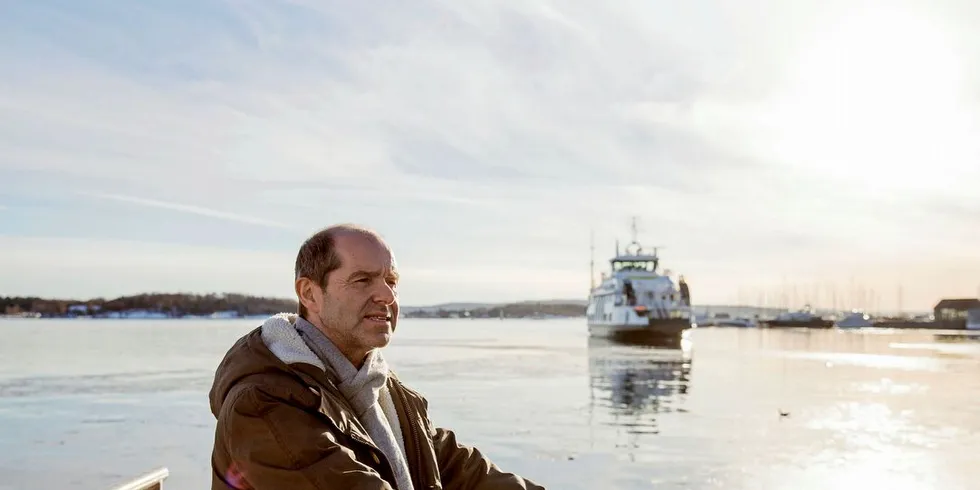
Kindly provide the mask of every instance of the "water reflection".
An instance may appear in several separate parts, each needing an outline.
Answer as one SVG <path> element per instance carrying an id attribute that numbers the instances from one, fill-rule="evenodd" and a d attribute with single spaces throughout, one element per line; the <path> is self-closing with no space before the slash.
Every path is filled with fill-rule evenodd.
<path id="1" fill-rule="evenodd" d="M 626 435 L 627 442 L 616 441 L 616 447 L 638 448 L 641 436 L 659 434 L 658 417 L 666 413 L 683 410 L 682 405 L 690 387 L 692 360 L 691 341 L 684 339 L 637 342 L 630 343 L 590 337 L 588 344 L 590 380 L 590 405 L 593 425 L 617 427 Z"/>

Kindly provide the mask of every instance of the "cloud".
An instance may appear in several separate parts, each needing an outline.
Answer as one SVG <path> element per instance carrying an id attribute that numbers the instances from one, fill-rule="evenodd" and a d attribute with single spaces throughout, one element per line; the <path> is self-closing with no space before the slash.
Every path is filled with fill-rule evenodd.
<path id="1" fill-rule="evenodd" d="M 693 180 L 683 166 L 698 165 L 695 159 L 677 162 L 665 157 L 674 136 L 658 135 L 658 144 L 644 144 L 659 155 L 629 149 L 657 130 L 620 119 L 618 107 L 655 98 L 665 104 L 689 103 L 702 83 L 682 65 L 638 59 L 636 68 L 596 77 L 614 54 L 591 41 L 584 11 L 574 18 L 553 8 L 531 8 L 504 3 L 485 11 L 430 2 L 407 8 L 395 5 L 383 14 L 343 6 L 296 2 L 238 2 L 233 12 L 252 35 L 245 39 L 238 28 L 186 32 L 199 48 L 180 55 L 181 35 L 164 34 L 159 23 L 176 24 L 173 13 L 150 7 L 127 7 L 114 13 L 148 18 L 155 12 L 163 15 L 114 58 L 101 52 L 117 35 L 99 31 L 106 19 L 89 12 L 80 19 L 52 19 L 88 42 L 72 49 L 44 50 L 71 72 L 73 86 L 56 97 L 43 85 L 9 87 L 14 109 L 34 123 L 11 129 L 11 140 L 31 142 L 28 156 L 10 158 L 41 169 L 55 160 L 35 151 L 43 144 L 76 154 L 57 165 L 96 172 L 135 175 L 137 169 L 159 179 L 168 166 L 196 167 L 203 179 L 228 172 L 261 178 L 283 173 L 327 180 L 370 176 L 379 172 L 465 181 L 538 179 L 543 182 L 566 181 L 614 184 L 632 181 L 634 172 L 655 164 L 660 177 L 653 187 Z M 370 38 L 346 30 L 322 35 L 312 27 L 360 24 Z M 168 60 L 155 67 L 139 53 L 166 52 Z M 84 93 L 112 93 L 113 104 L 107 107 Z M 30 79 L 44 76 L 25 59 L 19 67 Z M 675 134 L 697 146 L 700 135 Z M 483 17 L 496 14 L 502 24 L 496 28 Z M 639 29 L 623 37 L 645 41 Z M 409 42 L 410 33 L 434 32 Z M 654 76 L 658 88 L 646 86 Z M 122 173 L 116 163 L 128 166 Z"/>
<path id="2" fill-rule="evenodd" d="M 120 240 L 11 236 L 0 236 L 0 244 L 5 250 L 0 265 L 6 272 L 0 280 L 0 288 L 13 294 L 82 298 L 100 296 L 108 297 L 147 291 L 186 291 L 193 292 L 230 291 L 250 292 L 283 296 L 289 293 L 293 257 L 283 254 L 213 247 L 178 245 Z"/>
<path id="3" fill-rule="evenodd" d="M 80 193 L 84 196 L 144 206 L 152 207 L 215 218 L 219 219 L 273 228 L 292 229 L 290 225 L 277 221 L 273 221 L 255 217 L 242 215 L 203 207 L 122 195 L 95 193 Z"/>
<path id="4" fill-rule="evenodd" d="M 369 7 L 333 0 L 133 2 L 23 2 L 0 19 L 0 59 L 10 75 L 0 78 L 0 194 L 6 202 L 26 203 L 4 213 L 4 222 L 31 236 L 157 241 L 170 234 L 204 249 L 242 244 L 289 255 L 304 233 L 336 221 L 357 221 L 377 227 L 395 244 L 401 262 L 429 272 L 424 295 L 532 295 L 580 291 L 569 285 L 587 259 L 589 230 L 600 236 L 600 257 L 609 254 L 615 236 L 625 238 L 629 216 L 639 216 L 646 240 L 663 244 L 671 267 L 712 285 L 708 298 L 743 283 L 768 281 L 795 270 L 808 274 L 884 257 L 897 265 L 922 252 L 968 256 L 969 217 L 951 218 L 954 209 L 969 213 L 972 196 L 964 190 L 974 171 L 959 169 L 957 191 L 950 190 L 940 173 L 916 180 L 919 170 L 881 166 L 883 176 L 904 176 L 903 187 L 927 180 L 926 196 L 881 185 L 841 163 L 927 153 L 932 141 L 960 141 L 963 131 L 938 139 L 926 131 L 914 146 L 873 125 L 843 134 L 828 130 L 824 99 L 808 100 L 794 76 L 822 35 L 848 16 L 854 2 L 700 1 L 684 2 L 450 1 L 384 2 Z M 946 5 L 947 16 L 935 15 L 958 48 L 967 81 L 977 79 L 971 23 L 980 13 L 966 3 Z M 523 273 L 511 291 L 470 281 L 459 292 L 439 285 L 461 275 L 494 281 L 483 266 Z M 962 130 L 978 112 L 976 100 L 962 100 L 955 121 Z M 868 130 L 889 147 L 877 149 L 860 138 Z M 215 284 L 188 268 L 187 283 Z M 925 207 L 938 195 L 952 202 Z M 123 246 L 137 260 L 153 260 Z M 914 107 L 930 107 L 924 94 Z M 93 206 L 92 199 L 121 206 Z M 875 23 L 862 26 L 875 38 Z"/>
<path id="5" fill-rule="evenodd" d="M 10 291 L 17 295 L 37 295 L 69 298 L 112 297 L 150 291 L 203 293 L 214 292 L 236 292 L 292 298 L 294 253 L 258 251 L 240 247 L 213 247 L 113 239 L 12 236 L 0 235 L 0 246 L 5 251 L 0 258 L 0 266 L 5 272 L 0 279 L 0 290 Z M 548 296 L 529 294 L 513 288 L 515 279 L 544 287 L 556 280 L 562 284 L 550 293 L 575 297 L 588 276 L 557 268 L 544 275 L 513 267 L 505 268 L 474 265 L 458 269 L 427 269 L 407 264 L 401 268 L 405 278 L 400 289 L 401 299 L 409 304 L 434 303 L 453 297 L 460 287 L 476 298 L 494 297 L 513 300 Z"/>

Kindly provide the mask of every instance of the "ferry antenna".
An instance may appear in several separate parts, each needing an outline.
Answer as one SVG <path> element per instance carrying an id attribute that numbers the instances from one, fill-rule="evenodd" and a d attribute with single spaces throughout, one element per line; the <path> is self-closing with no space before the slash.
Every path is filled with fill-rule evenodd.
<path id="1" fill-rule="evenodd" d="M 590 230 L 590 290 L 594 289 L 595 285 L 594 268 L 595 268 L 594 261 L 595 250 L 594 237 L 594 230 Z"/>

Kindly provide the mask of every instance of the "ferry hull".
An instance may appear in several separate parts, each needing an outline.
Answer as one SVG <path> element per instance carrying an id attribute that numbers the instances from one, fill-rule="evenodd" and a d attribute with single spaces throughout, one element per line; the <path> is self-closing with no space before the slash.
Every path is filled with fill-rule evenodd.
<path id="1" fill-rule="evenodd" d="M 679 318 L 669 319 L 650 319 L 647 324 L 612 324 L 592 323 L 588 324 L 590 336 L 622 341 L 631 341 L 647 339 L 675 338 L 680 339 L 684 332 L 695 327 L 689 319 Z"/>

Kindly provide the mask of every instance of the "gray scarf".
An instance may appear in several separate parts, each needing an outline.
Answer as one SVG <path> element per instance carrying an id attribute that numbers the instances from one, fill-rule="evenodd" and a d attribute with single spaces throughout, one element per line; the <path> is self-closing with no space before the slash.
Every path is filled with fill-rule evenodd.
<path id="1" fill-rule="evenodd" d="M 357 418 L 364 426 L 372 440 L 385 455 L 390 463 L 396 480 L 398 490 L 414 490 L 405 454 L 404 443 L 398 417 L 386 385 L 388 374 L 388 367 L 379 349 L 374 349 L 369 353 L 359 371 L 322 332 L 302 317 L 296 319 L 296 328 L 307 345 L 328 367 L 333 369 L 340 381 L 338 388 L 355 410 Z"/>

